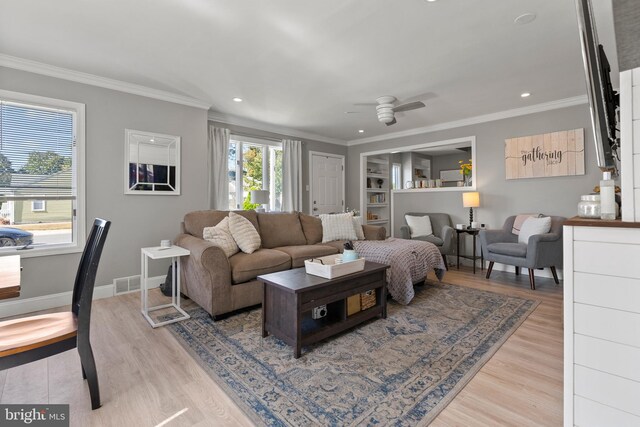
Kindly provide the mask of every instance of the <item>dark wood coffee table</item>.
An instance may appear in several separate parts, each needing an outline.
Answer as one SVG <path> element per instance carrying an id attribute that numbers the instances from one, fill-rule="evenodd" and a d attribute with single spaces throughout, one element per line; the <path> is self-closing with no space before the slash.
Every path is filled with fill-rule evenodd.
<path id="1" fill-rule="evenodd" d="M 374 317 L 386 318 L 386 270 L 390 266 L 367 261 L 363 271 L 331 279 L 306 274 L 305 269 L 301 268 L 258 276 L 257 280 L 263 282 L 262 333 L 263 338 L 271 334 L 293 347 L 295 359 L 301 356 L 301 347 L 323 340 L 355 326 Z M 375 289 L 376 301 L 375 306 L 347 316 L 347 297 Z M 326 316 L 319 319 L 312 319 L 313 308 L 326 304 L 327 310 Z"/>

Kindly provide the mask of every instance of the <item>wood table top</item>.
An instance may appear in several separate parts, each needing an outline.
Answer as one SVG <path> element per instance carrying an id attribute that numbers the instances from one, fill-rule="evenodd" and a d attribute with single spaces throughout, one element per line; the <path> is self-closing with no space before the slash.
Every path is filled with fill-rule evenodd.
<path id="1" fill-rule="evenodd" d="M 378 271 L 383 271 L 389 268 L 389 265 L 366 261 L 363 270 L 350 274 L 329 279 L 318 276 L 307 274 L 304 267 L 257 276 L 258 280 L 280 288 L 292 293 L 297 293 L 302 292 L 311 288 L 320 287 L 354 279 L 358 277 Z"/>

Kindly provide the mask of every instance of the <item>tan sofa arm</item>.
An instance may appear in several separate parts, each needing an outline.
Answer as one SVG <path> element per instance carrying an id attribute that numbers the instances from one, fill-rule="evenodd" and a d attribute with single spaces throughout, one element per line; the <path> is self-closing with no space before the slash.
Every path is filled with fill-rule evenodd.
<path id="1" fill-rule="evenodd" d="M 179 234 L 175 240 L 175 244 L 189 250 L 190 256 L 181 258 L 181 278 L 182 292 L 212 315 L 216 315 L 226 311 L 231 305 L 231 270 L 228 259 L 222 249 L 203 239 L 187 234 Z"/>
<path id="2" fill-rule="evenodd" d="M 368 225 L 364 224 L 362 227 L 364 234 L 366 240 L 386 240 L 386 229 L 380 226 Z"/>

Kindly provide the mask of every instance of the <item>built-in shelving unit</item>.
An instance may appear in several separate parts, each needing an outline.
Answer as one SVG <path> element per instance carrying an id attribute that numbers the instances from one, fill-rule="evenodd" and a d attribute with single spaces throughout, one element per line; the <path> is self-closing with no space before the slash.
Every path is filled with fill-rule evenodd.
<path id="1" fill-rule="evenodd" d="M 362 214 L 364 222 L 368 224 L 384 226 L 389 234 L 391 226 L 389 219 L 390 215 L 389 203 L 390 201 L 390 156 L 386 154 L 364 157 L 364 182 L 363 201 L 364 210 Z"/>

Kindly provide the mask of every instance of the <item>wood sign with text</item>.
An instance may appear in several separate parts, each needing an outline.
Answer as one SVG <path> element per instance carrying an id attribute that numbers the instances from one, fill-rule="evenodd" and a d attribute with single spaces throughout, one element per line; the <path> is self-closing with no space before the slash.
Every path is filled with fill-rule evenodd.
<path id="1" fill-rule="evenodd" d="M 515 179 L 558 176 L 585 175 L 584 150 L 584 128 L 537 135 L 505 139 L 505 163 L 506 179 Z"/>

